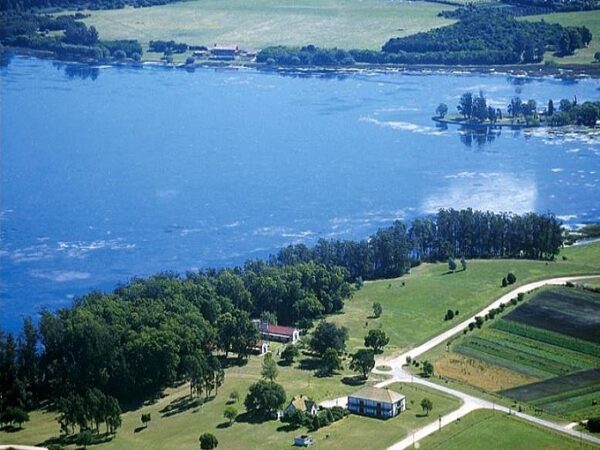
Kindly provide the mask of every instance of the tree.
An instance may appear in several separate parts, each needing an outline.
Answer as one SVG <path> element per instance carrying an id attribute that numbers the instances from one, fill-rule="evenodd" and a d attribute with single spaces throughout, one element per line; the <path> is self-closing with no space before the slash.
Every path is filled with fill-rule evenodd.
<path id="1" fill-rule="evenodd" d="M 511 272 L 507 275 L 506 279 L 509 285 L 510 284 L 514 284 L 516 281 L 517 280 L 515 275 Z"/>
<path id="2" fill-rule="evenodd" d="M 382 305 L 378 302 L 374 302 L 372 307 L 373 309 L 373 314 L 375 318 L 379 318 L 382 314 L 383 310 Z"/>
<path id="3" fill-rule="evenodd" d="M 587 430 L 591 432 L 596 433 L 600 432 L 600 417 L 593 417 L 589 419 L 588 420 L 586 426 Z"/>
<path id="4" fill-rule="evenodd" d="M 233 425 L 232 424 L 235 420 L 238 414 L 238 410 L 236 407 L 232 406 L 227 406 L 224 411 L 224 417 L 229 420 L 229 425 Z"/>
<path id="5" fill-rule="evenodd" d="M 321 359 L 321 367 L 320 371 L 323 375 L 330 376 L 334 371 L 342 368 L 342 363 L 338 351 L 333 348 L 328 348 L 324 353 Z"/>
<path id="6" fill-rule="evenodd" d="M 381 353 L 383 349 L 389 342 L 389 338 L 383 330 L 379 329 L 371 329 L 365 337 L 364 341 L 364 345 L 373 349 L 374 353 Z"/>
<path id="7" fill-rule="evenodd" d="M 89 430 L 84 430 L 80 432 L 75 440 L 75 442 L 78 446 L 82 446 L 85 449 L 87 446 L 92 444 L 93 440 L 93 436 L 91 431 Z"/>
<path id="8" fill-rule="evenodd" d="M 151 421 L 151 413 L 141 414 L 141 420 L 145 428 L 146 427 L 147 427 L 149 422 Z"/>
<path id="9" fill-rule="evenodd" d="M 218 440 L 217 439 L 213 434 L 209 433 L 203 433 L 199 438 L 200 448 L 203 450 L 211 450 L 217 448 L 218 444 Z"/>
<path id="10" fill-rule="evenodd" d="M 274 381 L 277 377 L 279 372 L 277 365 L 273 358 L 271 353 L 267 353 L 264 357 L 262 364 L 261 374 L 263 378 L 270 381 Z"/>
<path id="11" fill-rule="evenodd" d="M 594 54 L 594 58 L 596 62 L 600 62 L 600 51 Z"/>
<path id="12" fill-rule="evenodd" d="M 462 95 L 459 101 L 459 105 L 457 107 L 458 111 L 467 119 L 470 119 L 472 115 L 473 103 L 473 94 L 469 92 Z"/>
<path id="13" fill-rule="evenodd" d="M 22 424 L 30 420 L 28 413 L 20 407 L 8 406 L 4 411 L 0 412 L 0 423 L 12 424 L 14 423 L 18 425 L 18 428 L 22 428 Z"/>
<path id="14" fill-rule="evenodd" d="M 429 412 L 433 409 L 433 405 L 432 401 L 427 398 L 423 398 L 420 404 L 420 405 L 427 415 L 429 415 Z"/>
<path id="15" fill-rule="evenodd" d="M 230 393 L 229 397 L 230 401 L 234 403 L 236 403 L 239 401 L 240 395 L 238 390 L 234 390 Z"/>
<path id="16" fill-rule="evenodd" d="M 311 349 L 320 356 L 323 356 L 328 349 L 333 349 L 337 352 L 343 352 L 346 346 L 346 342 L 348 338 L 348 331 L 346 327 L 341 327 L 329 322 L 320 322 L 314 332 L 310 344 Z"/>
<path id="17" fill-rule="evenodd" d="M 448 267 L 449 271 L 455 272 L 454 271 L 456 270 L 457 266 L 455 261 L 454 258 L 450 257 L 448 259 Z"/>
<path id="18" fill-rule="evenodd" d="M 297 347 L 297 346 L 290 344 L 285 347 L 285 348 L 281 354 L 281 357 L 285 364 L 290 365 L 292 364 L 295 358 L 299 355 L 299 351 Z"/>
<path id="19" fill-rule="evenodd" d="M 425 377 L 430 377 L 434 374 L 434 369 L 433 365 L 430 361 L 426 360 L 422 362 L 422 372 Z"/>
<path id="20" fill-rule="evenodd" d="M 488 110 L 486 100 L 481 91 L 478 96 L 473 99 L 473 103 L 471 109 L 472 117 L 480 122 L 482 122 L 487 118 L 488 114 Z"/>
<path id="21" fill-rule="evenodd" d="M 302 411 L 295 409 L 291 412 L 286 414 L 283 419 L 286 422 L 296 427 L 300 427 L 300 426 L 304 425 L 307 420 L 307 415 Z"/>
<path id="22" fill-rule="evenodd" d="M 446 104 L 442 103 L 440 103 L 436 109 L 436 113 L 440 118 L 444 118 L 448 111 L 448 107 Z"/>
<path id="23" fill-rule="evenodd" d="M 283 387 L 275 382 L 261 380 L 250 386 L 249 391 L 244 401 L 244 404 L 248 412 L 261 415 L 266 416 L 276 411 L 283 406 L 286 400 L 286 395 Z"/>
<path id="24" fill-rule="evenodd" d="M 465 271 L 467 270 L 467 262 L 464 256 L 462 256 L 460 260 L 461 266 L 462 266 L 462 270 Z"/>
<path id="25" fill-rule="evenodd" d="M 453 310 L 449 309 L 448 309 L 446 314 L 444 318 L 445 321 L 451 320 L 453 319 L 455 315 Z"/>
<path id="26" fill-rule="evenodd" d="M 502 287 L 507 287 L 508 285 L 508 283 L 506 277 L 503 277 L 501 283 Z"/>
<path id="27" fill-rule="evenodd" d="M 547 111 L 547 116 L 551 117 L 552 116 L 554 115 L 554 105 L 552 100 L 551 98 L 548 102 Z"/>
<path id="28" fill-rule="evenodd" d="M 268 311 L 263 311 L 260 316 L 260 320 L 263 322 L 276 325 L 277 323 L 277 317 L 275 313 Z"/>
<path id="29" fill-rule="evenodd" d="M 350 368 L 355 371 L 360 372 L 365 380 L 368 376 L 369 372 L 373 369 L 375 365 L 375 361 L 374 354 L 373 350 L 365 349 L 360 349 L 355 353 L 353 355 L 350 364 Z"/>

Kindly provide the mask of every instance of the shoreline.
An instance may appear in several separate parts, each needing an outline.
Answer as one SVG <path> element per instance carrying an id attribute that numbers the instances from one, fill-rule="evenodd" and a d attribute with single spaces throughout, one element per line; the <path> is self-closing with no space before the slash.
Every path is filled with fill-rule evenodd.
<path id="1" fill-rule="evenodd" d="M 66 64 L 79 64 L 91 67 L 103 66 L 124 67 L 141 67 L 149 65 L 171 69 L 182 69 L 191 70 L 205 68 L 240 69 L 245 68 L 284 74 L 348 74 L 365 72 L 376 73 L 406 73 L 462 75 L 489 75 L 506 76 L 518 78 L 540 78 L 549 77 L 557 79 L 570 80 L 585 78 L 600 79 L 600 64 L 571 65 L 495 65 L 487 66 L 407 65 L 379 64 L 356 64 L 352 66 L 274 66 L 247 60 L 222 61 L 218 60 L 200 60 L 194 64 L 176 63 L 170 63 L 153 60 L 134 61 L 59 59 L 54 52 L 50 51 L 18 47 L 5 47 L 5 54 L 10 54 L 47 59 Z"/>

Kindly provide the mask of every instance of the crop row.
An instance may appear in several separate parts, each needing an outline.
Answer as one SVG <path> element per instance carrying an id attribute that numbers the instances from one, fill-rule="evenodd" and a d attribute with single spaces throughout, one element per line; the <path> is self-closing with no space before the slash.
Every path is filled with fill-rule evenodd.
<path id="1" fill-rule="evenodd" d="M 590 366 L 588 362 L 572 359 L 567 355 L 553 352 L 546 349 L 528 345 L 528 343 L 506 340 L 502 341 L 500 337 L 496 336 L 490 337 L 484 335 L 480 337 L 470 337 L 460 344 L 457 350 L 460 353 L 464 353 L 463 348 L 471 348 L 490 355 L 494 364 L 494 358 L 499 358 L 513 362 L 512 367 L 516 370 L 523 373 L 540 372 L 544 372 L 548 375 L 564 375 Z"/>
<path id="2" fill-rule="evenodd" d="M 465 356 L 484 361 L 493 365 L 503 367 L 526 375 L 544 378 L 552 377 L 554 373 L 543 369 L 535 364 L 526 364 L 521 361 L 516 361 L 513 354 L 510 354 L 505 356 L 479 348 L 475 346 L 467 345 L 461 345 L 455 350 L 459 353 Z"/>
<path id="3" fill-rule="evenodd" d="M 514 321 L 509 321 L 501 319 L 492 323 L 491 327 L 498 330 L 524 337 L 574 351 L 587 354 L 595 357 L 600 358 L 600 345 L 587 341 L 568 336 L 548 330 L 535 327 Z"/>
<path id="4" fill-rule="evenodd" d="M 589 368 L 593 368 L 600 365 L 600 359 L 593 356 L 560 347 L 517 335 L 496 330 L 487 329 L 481 336 L 485 339 L 520 352 L 533 353 L 537 355 L 543 355 L 544 358 L 568 366 L 572 368 L 571 372 Z"/>
<path id="5" fill-rule="evenodd" d="M 598 399 L 598 391 L 592 392 L 583 395 L 579 395 L 563 399 L 559 401 L 551 402 L 543 402 L 539 404 L 536 400 L 533 404 L 550 413 L 562 415 L 567 413 L 572 414 L 579 414 L 583 410 L 591 409 L 596 410 L 600 410 L 600 407 L 593 405 L 593 401 Z"/>

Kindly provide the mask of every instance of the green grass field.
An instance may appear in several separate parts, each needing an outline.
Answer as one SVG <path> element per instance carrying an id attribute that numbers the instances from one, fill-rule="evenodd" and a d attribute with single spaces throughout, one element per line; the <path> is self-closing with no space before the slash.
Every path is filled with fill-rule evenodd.
<path id="1" fill-rule="evenodd" d="M 227 369 L 225 383 L 215 398 L 201 406 L 188 409 L 166 417 L 163 409 L 188 396 L 188 385 L 166 390 L 163 398 L 154 403 L 124 414 L 122 426 L 113 440 L 92 447 L 109 450 L 148 449 L 198 449 L 198 435 L 204 432 L 214 433 L 219 441 L 219 448 L 230 449 L 242 448 L 247 449 L 285 449 L 290 447 L 293 437 L 307 431 L 303 429 L 290 430 L 284 423 L 273 420 L 254 424 L 243 417 L 229 428 L 223 415 L 230 391 L 238 390 L 242 398 L 236 406 L 243 412 L 243 399 L 249 385 L 259 378 L 260 358 L 253 358 L 246 367 Z M 440 414 L 445 414 L 459 407 L 459 400 L 420 386 L 404 385 L 396 383 L 391 388 L 406 395 L 409 409 L 393 419 L 385 421 L 366 417 L 350 416 L 330 426 L 311 433 L 320 447 L 332 449 L 363 448 L 383 449 L 406 436 L 410 432 L 427 424 Z M 343 385 L 339 380 L 340 376 L 329 379 L 316 379 L 304 371 L 282 367 L 278 381 L 285 386 L 289 399 L 294 394 L 303 393 L 320 400 L 351 392 L 359 388 Z M 54 412 L 36 411 L 31 414 L 31 420 L 22 431 L 11 433 L 0 432 L 0 442 L 4 444 L 47 444 L 60 435 Z M 433 401 L 434 408 L 430 416 L 424 416 L 418 405 L 425 396 Z M 142 429 L 140 418 L 142 413 L 151 413 L 152 420 L 146 429 Z M 66 448 L 76 448 L 73 444 Z"/>
<path id="2" fill-rule="evenodd" d="M 270 45 L 301 45 L 312 44 L 326 47 L 379 49 L 390 37 L 403 36 L 453 22 L 436 16 L 438 12 L 452 7 L 424 2 L 390 2 L 383 0 L 300 0 L 292 2 L 281 0 L 258 0 L 249 2 L 241 0 L 193 0 L 148 8 L 127 8 L 116 10 L 88 11 L 91 15 L 86 24 L 96 26 L 102 39 L 136 39 L 144 43 L 157 39 L 182 41 L 190 44 L 211 46 L 215 43 L 226 44 L 237 44 L 244 48 L 260 48 Z"/>
<path id="3" fill-rule="evenodd" d="M 510 271 L 517 275 L 516 286 L 540 279 L 569 274 L 600 273 L 600 243 L 563 249 L 561 254 L 567 257 L 566 261 L 559 257 L 555 262 L 519 260 L 491 260 L 469 261 L 467 270 L 447 275 L 447 264 L 425 264 L 412 270 L 410 275 L 398 279 L 369 282 L 346 304 L 343 313 L 327 319 L 350 329 L 349 350 L 364 346 L 364 337 L 370 328 L 382 328 L 390 338 L 390 344 L 385 350 L 386 355 L 395 354 L 424 342 L 429 338 L 453 326 L 464 318 L 475 313 L 495 299 L 506 293 L 508 288 L 500 287 L 500 279 Z M 383 305 L 383 315 L 378 319 L 371 319 L 373 301 Z M 459 316 L 450 321 L 443 321 L 447 309 L 459 310 Z"/>
<path id="4" fill-rule="evenodd" d="M 594 62 L 594 53 L 600 51 L 600 13 L 597 11 L 583 11 L 581 12 L 558 13 L 525 17 L 525 19 L 531 21 L 538 21 L 542 19 L 550 23 L 558 23 L 564 26 L 586 26 L 592 33 L 593 37 L 592 41 L 588 47 L 576 51 L 574 55 L 565 57 L 555 57 L 549 51 L 545 54 L 545 61 L 555 61 L 561 64 L 588 64 Z"/>
<path id="5" fill-rule="evenodd" d="M 462 418 L 460 422 L 449 425 L 441 431 L 426 438 L 420 442 L 420 449 L 425 450 L 465 450 L 487 450 L 491 448 L 498 450 L 546 450 L 593 449 L 598 447 L 591 444 L 583 443 L 568 436 L 539 427 L 512 416 L 488 411 L 475 411 Z"/>

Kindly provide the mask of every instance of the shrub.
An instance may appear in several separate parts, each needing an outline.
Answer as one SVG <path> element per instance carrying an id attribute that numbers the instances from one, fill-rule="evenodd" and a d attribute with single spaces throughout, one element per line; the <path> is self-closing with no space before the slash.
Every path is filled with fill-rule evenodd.
<path id="1" fill-rule="evenodd" d="M 508 285 L 508 283 L 506 277 L 503 277 L 501 283 L 502 287 L 507 287 Z"/>
<path id="2" fill-rule="evenodd" d="M 512 305 L 516 305 L 518 300 L 516 299 L 518 298 L 512 298 L 510 301 L 510 302 Z"/>
<path id="3" fill-rule="evenodd" d="M 508 283 L 509 284 L 511 285 L 515 283 L 517 280 L 516 276 L 511 272 L 507 275 L 506 279 Z"/>
<path id="4" fill-rule="evenodd" d="M 595 433 L 600 432 L 600 417 L 595 417 L 589 419 L 586 425 L 586 428 L 591 432 Z"/>
<path id="5" fill-rule="evenodd" d="M 519 293 L 517 297 L 517 301 L 519 302 L 523 301 L 525 296 L 524 293 Z"/>
<path id="6" fill-rule="evenodd" d="M 448 309 L 446 314 L 444 318 L 445 321 L 451 320 L 453 319 L 455 314 L 452 310 Z"/>

